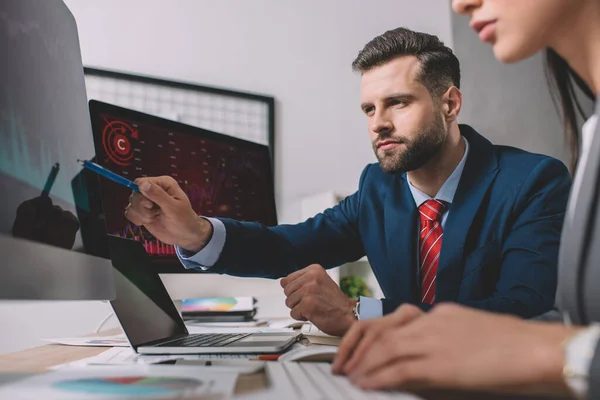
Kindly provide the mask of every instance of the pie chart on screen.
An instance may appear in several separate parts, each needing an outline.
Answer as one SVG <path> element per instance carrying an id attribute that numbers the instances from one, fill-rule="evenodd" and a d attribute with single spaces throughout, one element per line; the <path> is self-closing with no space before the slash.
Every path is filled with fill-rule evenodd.
<path id="1" fill-rule="evenodd" d="M 90 395 L 107 395 L 128 397 L 133 396 L 149 397 L 156 396 L 174 395 L 180 392 L 199 389 L 203 385 L 202 381 L 190 378 L 134 376 L 130 377 L 115 377 L 89 378 L 70 380 L 66 380 L 54 383 L 53 388 L 61 391 L 73 393 L 80 393 Z"/>

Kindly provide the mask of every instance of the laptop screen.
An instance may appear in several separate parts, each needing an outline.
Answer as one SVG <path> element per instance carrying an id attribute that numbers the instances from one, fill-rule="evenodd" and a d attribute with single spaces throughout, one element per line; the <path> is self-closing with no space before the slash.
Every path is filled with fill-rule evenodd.
<path id="1" fill-rule="evenodd" d="M 150 268 L 151 261 L 142 244 L 133 240 L 113 236 L 109 236 L 108 240 L 112 261 L 115 268 L 115 276 L 116 296 L 115 300 L 111 301 L 111 305 L 126 335 L 134 349 L 144 344 L 188 333 L 186 327 L 168 293 L 157 273 Z"/>

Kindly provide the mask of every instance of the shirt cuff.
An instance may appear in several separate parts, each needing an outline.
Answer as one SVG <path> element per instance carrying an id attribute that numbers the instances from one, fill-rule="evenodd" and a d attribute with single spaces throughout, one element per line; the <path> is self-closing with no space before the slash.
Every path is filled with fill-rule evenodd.
<path id="1" fill-rule="evenodd" d="M 376 299 L 367 297 L 360 296 L 360 303 L 359 314 L 360 320 L 364 320 L 382 317 L 383 315 L 383 306 L 381 300 Z"/>
<path id="2" fill-rule="evenodd" d="M 213 233 L 211 239 L 201 251 L 195 254 L 179 247 L 175 246 L 176 253 L 183 266 L 187 269 L 197 269 L 198 267 L 202 270 L 206 271 L 216 264 L 224 247 L 226 239 L 226 230 L 223 222 L 215 218 L 206 218 L 211 224 L 213 228 Z"/>
<path id="3" fill-rule="evenodd" d="M 565 353 L 565 364 L 563 372 L 567 385 L 578 399 L 584 399 L 588 398 L 590 372 L 592 361 L 594 358 L 600 336 L 600 325 L 594 324 L 580 331 L 564 343 Z"/>

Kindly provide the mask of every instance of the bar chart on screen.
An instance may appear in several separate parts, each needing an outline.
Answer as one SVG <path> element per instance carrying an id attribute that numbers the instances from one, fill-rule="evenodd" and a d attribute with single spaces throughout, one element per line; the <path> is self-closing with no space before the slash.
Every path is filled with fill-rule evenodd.
<path id="1" fill-rule="evenodd" d="M 170 255 L 172 256 L 176 255 L 175 248 L 171 245 L 166 244 L 157 239 L 144 228 L 130 223 L 128 223 L 125 228 L 120 234 L 115 234 L 118 236 L 135 240 L 142 243 L 147 253 L 151 255 Z"/>

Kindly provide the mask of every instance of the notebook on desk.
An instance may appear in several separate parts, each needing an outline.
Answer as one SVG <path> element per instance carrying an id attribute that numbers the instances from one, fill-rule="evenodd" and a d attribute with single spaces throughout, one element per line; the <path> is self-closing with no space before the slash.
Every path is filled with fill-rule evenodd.
<path id="1" fill-rule="evenodd" d="M 140 354 L 196 354 L 219 353 L 223 354 L 242 353 L 281 353 L 294 343 L 301 334 L 293 332 L 208 334 L 190 334 L 160 278 L 149 266 L 150 261 L 141 243 L 135 241 L 109 235 L 108 242 L 115 273 L 116 299 L 111 301 L 111 305 L 123 329 L 132 348 Z"/>
<path id="2" fill-rule="evenodd" d="M 311 323 L 302 325 L 301 329 L 301 333 L 313 344 L 335 346 L 339 346 L 343 337 L 334 336 L 324 333 Z"/>

